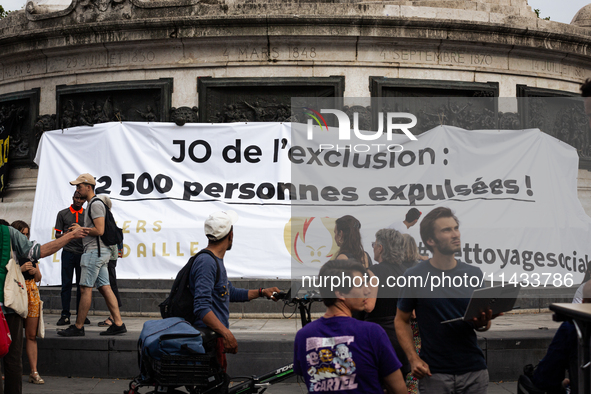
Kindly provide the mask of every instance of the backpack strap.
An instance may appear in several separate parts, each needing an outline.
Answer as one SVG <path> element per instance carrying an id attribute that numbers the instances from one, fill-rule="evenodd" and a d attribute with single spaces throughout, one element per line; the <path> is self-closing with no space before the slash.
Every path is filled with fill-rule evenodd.
<path id="1" fill-rule="evenodd" d="M 108 209 L 106 205 L 102 200 L 95 196 L 90 202 L 87 208 L 89 217 L 93 222 L 93 219 L 91 215 L 91 207 L 92 203 L 98 200 L 104 205 L 105 209 Z M 98 257 L 102 256 L 101 255 L 100 248 L 100 236 L 98 236 L 96 237 L 97 241 L 97 245 Z"/>
<path id="2" fill-rule="evenodd" d="M 216 279 L 214 285 L 219 281 L 220 277 L 220 265 L 216 256 L 210 250 L 206 249 L 202 249 L 202 250 L 198 252 L 194 257 L 193 255 L 193 262 L 195 261 L 196 257 L 200 255 L 205 253 L 209 255 L 213 258 L 216 263 L 216 268 L 217 266 L 216 273 Z"/>

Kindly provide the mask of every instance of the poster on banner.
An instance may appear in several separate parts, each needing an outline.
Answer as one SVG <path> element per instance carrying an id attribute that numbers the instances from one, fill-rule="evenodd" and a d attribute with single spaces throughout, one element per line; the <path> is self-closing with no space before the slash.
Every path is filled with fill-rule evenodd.
<path id="1" fill-rule="evenodd" d="M 514 275 L 534 280 L 534 274 L 547 275 L 552 285 L 564 285 L 567 278 L 579 284 L 591 257 L 588 242 L 591 221 L 578 200 L 576 187 L 578 156 L 574 149 L 538 130 L 500 131 L 472 131 L 442 126 L 420 135 L 416 141 L 397 133 L 371 142 L 351 141 L 349 150 L 334 145 L 335 128 L 314 131 L 314 139 L 309 139 L 308 125 L 283 123 L 190 124 L 180 127 L 173 124 L 124 122 L 44 133 L 36 159 L 39 170 L 32 225 L 32 238 L 42 243 L 51 241 L 57 212 L 68 206 L 75 188 L 68 183 L 86 171 L 97 178 L 96 194 L 107 193 L 113 202 L 113 213 L 124 234 L 124 258 L 117 267 L 120 278 L 172 279 L 190 256 L 208 244 L 203 232 L 203 222 L 212 211 L 232 209 L 238 213 L 233 249 L 224 257 L 229 277 L 268 278 L 295 278 L 316 273 L 325 261 L 335 256 L 334 219 L 351 214 L 360 220 L 363 246 L 370 254 L 376 231 L 402 221 L 407 211 L 416 206 L 424 215 L 437 206 L 452 207 L 461 222 L 462 250 L 458 255 L 459 260 L 478 266 L 491 281 L 508 280 Z M 44 284 L 60 284 L 60 252 L 43 260 Z M 427 253 L 419 234 L 419 223 L 408 231 L 417 241 L 421 253 Z"/>

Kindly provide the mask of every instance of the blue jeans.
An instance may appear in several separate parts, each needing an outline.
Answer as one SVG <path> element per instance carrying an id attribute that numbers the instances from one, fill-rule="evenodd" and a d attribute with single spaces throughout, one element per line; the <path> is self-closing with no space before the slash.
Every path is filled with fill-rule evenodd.
<path id="1" fill-rule="evenodd" d="M 72 284 L 74 270 L 76 273 L 76 283 L 77 287 L 76 298 L 76 310 L 78 310 L 80 299 L 80 289 L 79 285 L 81 270 L 80 264 L 81 254 L 76 254 L 63 250 L 61 256 L 62 265 L 61 274 L 62 285 L 61 294 L 62 311 L 61 316 L 70 318 L 70 307 Z"/>

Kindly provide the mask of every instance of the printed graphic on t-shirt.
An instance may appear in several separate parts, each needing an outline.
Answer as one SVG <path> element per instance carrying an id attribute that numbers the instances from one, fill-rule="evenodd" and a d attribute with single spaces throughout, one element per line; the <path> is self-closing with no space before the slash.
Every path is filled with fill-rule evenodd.
<path id="1" fill-rule="evenodd" d="M 307 338 L 306 347 L 307 372 L 310 378 L 310 383 L 309 392 L 321 392 L 343 390 L 354 390 L 358 386 L 355 380 L 356 365 L 353 359 L 354 355 L 350 349 L 350 345 L 354 342 L 354 336 L 341 336 L 329 338 L 313 337 Z"/>

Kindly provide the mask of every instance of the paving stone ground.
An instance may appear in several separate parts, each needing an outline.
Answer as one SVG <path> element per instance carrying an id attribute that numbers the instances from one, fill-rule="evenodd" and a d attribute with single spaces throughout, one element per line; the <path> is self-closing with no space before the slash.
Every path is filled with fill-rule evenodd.
<path id="1" fill-rule="evenodd" d="M 122 394 L 128 387 L 129 381 L 123 380 L 104 379 L 55 377 L 44 377 L 47 382 L 43 385 L 36 385 L 28 383 L 28 377 L 23 376 L 23 394 L 43 394 L 50 393 L 73 394 Z M 280 383 L 268 389 L 265 394 L 299 394 L 306 393 L 305 386 L 300 383 Z M 489 387 L 488 394 L 517 394 L 517 389 L 516 382 L 490 382 Z M 140 390 L 140 394 L 148 393 L 150 390 L 147 388 Z"/>

